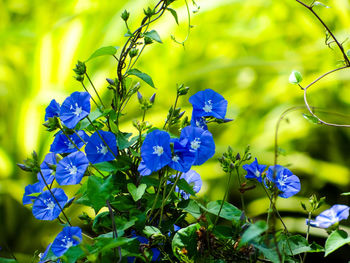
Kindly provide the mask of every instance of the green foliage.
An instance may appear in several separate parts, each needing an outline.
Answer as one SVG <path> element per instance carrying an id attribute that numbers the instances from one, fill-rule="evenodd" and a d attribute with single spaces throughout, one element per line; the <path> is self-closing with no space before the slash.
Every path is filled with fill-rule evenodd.
<path id="1" fill-rule="evenodd" d="M 346 232 L 342 230 L 336 230 L 332 232 L 327 239 L 325 245 L 325 256 L 329 256 L 328 255 L 333 252 L 337 249 L 349 243 L 350 243 L 350 238 Z"/>
<path id="2" fill-rule="evenodd" d="M 115 55 L 119 47 L 115 46 L 105 46 L 107 47 L 102 47 L 98 49 L 94 52 L 91 55 L 85 62 L 87 62 L 97 57 L 109 55 Z"/>
<path id="3" fill-rule="evenodd" d="M 151 77 L 145 73 L 144 73 L 137 69 L 132 69 L 127 72 L 128 75 L 132 75 L 136 76 L 144 81 L 149 85 L 154 88 L 155 88 L 153 81 Z"/>

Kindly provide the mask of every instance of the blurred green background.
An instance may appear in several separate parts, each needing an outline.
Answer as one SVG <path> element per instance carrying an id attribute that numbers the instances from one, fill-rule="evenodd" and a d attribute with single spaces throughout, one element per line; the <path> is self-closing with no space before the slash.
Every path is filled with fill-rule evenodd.
<path id="1" fill-rule="evenodd" d="M 303 85 L 307 84 L 323 73 L 340 65 L 341 55 L 333 43 L 329 49 L 325 44 L 325 30 L 307 10 L 293 0 L 278 1 L 272 0 L 198 0 L 200 11 L 193 15 L 191 35 L 184 48 L 171 40 L 172 33 L 179 41 L 186 37 L 187 19 L 184 2 L 177 0 L 173 6 L 178 11 L 180 26 L 176 24 L 170 13 L 163 16 L 154 26 L 163 40 L 163 44 L 154 44 L 147 48 L 136 67 L 152 76 L 157 88 L 156 103 L 148 116 L 152 123 L 159 126 L 165 119 L 167 110 L 173 102 L 176 84 L 183 83 L 191 88 L 189 95 L 209 87 L 222 94 L 229 102 L 227 117 L 236 120 L 220 126 L 214 124 L 209 127 L 216 141 L 216 156 L 204 165 L 195 169 L 206 179 L 200 196 L 205 199 L 222 199 L 227 182 L 217 160 L 229 145 L 236 151 L 243 152 L 248 143 L 261 164 L 273 165 L 274 127 L 281 113 L 290 107 L 303 105 L 302 92 L 298 87 L 288 83 L 289 74 L 295 68 L 304 75 Z M 73 79 L 73 68 L 77 60 L 86 60 L 93 51 L 102 46 L 110 45 L 123 46 L 126 30 L 119 14 L 125 9 L 131 12 L 131 27 L 136 28 L 145 7 L 154 5 L 155 1 L 136 0 L 124 1 L 71 0 L 0 0 L 0 237 L 1 255 L 9 255 L 9 248 L 24 262 L 29 262 L 35 250 L 42 251 L 59 230 L 55 223 L 35 221 L 29 209 L 21 204 L 24 187 L 36 179 L 18 169 L 15 164 L 26 158 L 35 149 L 42 160 L 52 141 L 52 136 L 42 125 L 46 107 L 54 97 L 60 103 L 73 91 L 82 90 L 80 84 Z M 339 193 L 350 191 L 350 131 L 345 129 L 325 127 L 312 124 L 302 117 L 303 111 L 298 110 L 288 115 L 288 121 L 282 122 L 279 135 L 279 144 L 286 154 L 279 159 L 279 164 L 286 165 L 301 178 L 302 186 L 301 192 L 295 197 L 278 201 L 278 206 L 291 231 L 305 233 L 305 216 L 299 203 L 315 192 L 320 196 L 326 196 L 328 206 L 337 203 L 349 204 L 349 199 Z M 349 71 L 344 70 L 329 77 L 310 90 L 310 103 L 320 108 L 320 115 L 327 120 L 342 123 L 350 123 L 349 105 L 350 101 Z M 346 0 L 330 0 L 325 3 L 333 8 L 315 8 L 335 32 L 341 42 L 349 38 L 350 18 L 350 2 Z M 115 78 L 115 61 L 111 58 L 99 58 L 88 63 L 88 72 L 107 102 L 111 94 L 107 89 L 105 77 Z M 260 188 L 245 194 L 248 205 L 248 216 L 255 217 L 263 216 L 267 209 L 267 201 Z M 131 120 L 140 119 L 140 111 L 136 99 L 128 105 L 122 127 L 125 132 L 132 129 Z M 237 181 L 231 184 L 230 202 L 240 207 Z M 154 90 L 142 82 L 141 94 L 151 96 Z M 180 102 L 190 118 L 190 105 L 186 98 Z M 325 235 L 325 231 L 313 230 L 315 237 Z M 344 42 L 345 50 L 350 49 L 350 42 Z M 78 213 L 78 207 L 70 215 Z"/>

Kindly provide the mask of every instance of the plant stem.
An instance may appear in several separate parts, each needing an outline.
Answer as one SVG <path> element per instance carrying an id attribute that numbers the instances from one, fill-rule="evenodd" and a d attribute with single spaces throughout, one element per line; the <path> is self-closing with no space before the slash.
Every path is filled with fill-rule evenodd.
<path id="1" fill-rule="evenodd" d="M 109 201 L 107 199 L 106 203 L 109 210 L 110 215 L 112 223 L 113 234 L 113 238 L 118 238 L 118 235 L 115 223 L 114 214 L 114 213 L 111 206 Z M 120 263 L 122 260 L 122 253 L 121 248 L 119 245 L 118 247 L 119 258 L 118 263 Z M 115 249 L 114 250 L 115 252 Z"/>
<path id="2" fill-rule="evenodd" d="M 230 184 L 232 175 L 232 172 L 230 172 L 228 178 L 227 186 L 226 189 L 221 205 L 215 220 L 214 223 L 213 230 L 213 232 L 216 226 L 222 209 L 225 202 L 230 188 Z"/>
<path id="3" fill-rule="evenodd" d="M 104 109 L 105 107 L 105 105 L 104 105 L 102 100 L 99 95 L 95 87 L 88 74 L 87 73 L 86 71 L 85 74 L 94 90 L 100 102 Z"/>
<path id="4" fill-rule="evenodd" d="M 91 98 L 93 101 L 97 108 L 99 108 L 98 104 L 96 102 L 87 89 L 83 82 L 84 81 L 79 82 L 81 83 L 85 91 L 90 94 Z"/>

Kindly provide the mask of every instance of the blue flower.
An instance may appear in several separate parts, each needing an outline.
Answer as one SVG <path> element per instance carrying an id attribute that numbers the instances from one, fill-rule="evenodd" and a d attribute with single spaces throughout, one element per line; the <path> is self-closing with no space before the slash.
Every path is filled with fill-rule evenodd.
<path id="1" fill-rule="evenodd" d="M 195 152 L 191 151 L 189 147 L 181 144 L 178 139 L 174 139 L 176 140 L 173 140 L 174 145 L 173 150 L 172 159 L 169 165 L 172 169 L 182 172 L 186 172 L 189 171 L 196 158 Z"/>
<path id="2" fill-rule="evenodd" d="M 262 182 L 262 178 L 261 175 L 267 166 L 265 165 L 259 165 L 256 157 L 255 160 L 255 161 L 248 165 L 248 164 L 243 165 L 243 170 L 244 168 L 247 172 L 247 175 L 244 177 L 247 179 L 255 179 L 259 181 L 260 183 Z"/>
<path id="3" fill-rule="evenodd" d="M 192 113 L 191 122 L 191 126 L 201 128 L 205 130 L 208 130 L 207 123 L 204 117 L 200 116 L 195 116 L 193 112 Z"/>
<path id="4" fill-rule="evenodd" d="M 167 132 L 158 130 L 154 130 L 147 135 L 141 147 L 141 155 L 143 163 L 147 168 L 153 172 L 159 170 L 170 163 L 172 155 L 171 156 L 170 140 L 170 136 Z"/>
<path id="5" fill-rule="evenodd" d="M 55 172 L 54 170 L 50 168 L 48 164 L 52 165 L 56 165 L 57 164 L 56 155 L 55 153 L 49 153 L 45 156 L 44 160 L 40 166 L 42 174 L 47 184 L 51 184 L 55 178 Z M 45 185 L 45 183 L 40 173 L 40 171 L 37 175 L 38 180 L 44 185 Z"/>
<path id="6" fill-rule="evenodd" d="M 72 185 L 80 183 L 86 170 L 89 165 L 89 162 L 84 153 L 80 152 L 76 152 L 67 156 L 61 160 L 59 162 L 56 169 L 56 180 L 58 184 L 63 185 Z"/>
<path id="7" fill-rule="evenodd" d="M 73 92 L 70 96 L 66 98 L 64 102 L 62 104 L 60 112 L 60 118 L 65 126 L 71 129 L 73 129 L 79 121 L 86 117 L 90 112 L 90 99 L 91 97 L 89 93 L 85 92 Z"/>
<path id="8" fill-rule="evenodd" d="M 60 113 L 60 104 L 53 99 L 50 103 L 45 110 L 45 120 L 46 122 L 49 118 L 58 117 Z"/>
<path id="9" fill-rule="evenodd" d="M 300 191 L 301 187 L 299 178 L 295 175 L 288 169 L 280 165 L 276 165 L 276 169 L 274 166 L 270 166 L 266 174 L 266 178 L 273 183 L 274 183 L 281 193 L 280 192 L 279 196 L 284 198 L 288 198 L 296 194 Z M 274 172 L 275 174 L 275 179 L 274 176 Z"/>
<path id="10" fill-rule="evenodd" d="M 30 184 L 25 187 L 25 192 L 22 199 L 23 205 L 32 204 L 32 202 L 38 197 L 34 196 L 30 196 L 31 194 L 40 193 L 41 193 L 43 189 L 46 186 L 41 183 L 42 182 L 37 182 L 37 183 L 30 185 Z"/>
<path id="11" fill-rule="evenodd" d="M 183 173 L 180 177 L 180 179 L 185 179 L 188 184 L 193 187 L 193 191 L 197 194 L 200 190 L 202 186 L 202 181 L 200 176 L 196 171 L 192 170 L 191 170 L 186 173 Z M 188 199 L 190 196 L 191 195 L 185 192 L 186 191 L 180 190 L 176 185 L 175 191 L 181 194 L 181 195 L 184 199 Z"/>
<path id="12" fill-rule="evenodd" d="M 45 191 L 34 200 L 32 211 L 34 217 L 40 220 L 53 220 L 57 218 L 61 212 L 61 210 L 59 206 L 60 205 L 62 209 L 65 205 L 68 199 L 68 198 L 62 189 L 58 188 L 55 188 L 51 190 L 55 197 L 52 196 L 49 190 Z M 58 205 L 55 199 L 55 198 L 58 201 Z"/>
<path id="13" fill-rule="evenodd" d="M 349 216 L 349 207 L 345 205 L 333 205 L 331 208 L 324 211 L 318 215 L 315 219 L 316 220 L 310 220 L 310 222 L 306 218 L 306 224 L 310 223 L 310 225 L 311 226 L 321 228 L 328 228 L 336 223 L 337 223 L 342 220 L 346 220 Z"/>
<path id="14" fill-rule="evenodd" d="M 57 133 L 52 144 L 51 143 L 50 152 L 59 153 L 69 153 L 77 151 L 77 150 L 67 137 L 66 135 L 61 132 Z M 71 137 L 70 138 L 78 148 L 81 148 L 84 144 L 84 142 L 78 137 L 80 136 L 85 142 L 89 138 L 85 131 L 81 130 L 76 132 L 78 133 L 76 135 L 75 133 L 67 136 Z"/>
<path id="15" fill-rule="evenodd" d="M 204 116 L 211 116 L 218 119 L 224 119 L 226 114 L 227 108 L 227 101 L 225 100 L 223 96 L 213 90 L 209 89 L 205 89 L 207 90 L 200 91 L 190 97 L 189 100 L 193 107 L 193 116 L 199 117 Z"/>
<path id="16" fill-rule="evenodd" d="M 116 139 L 115 135 L 111 132 L 108 132 L 100 130 L 98 135 L 97 131 L 88 139 L 87 144 L 85 148 L 86 155 L 89 161 L 94 164 L 102 162 L 111 161 L 115 159 L 114 155 L 115 155 L 118 155 L 118 151 L 117 146 Z M 100 134 L 103 139 L 107 144 L 112 151 L 115 154 L 113 155 L 103 141 L 101 139 L 99 135 Z"/>
<path id="17" fill-rule="evenodd" d="M 138 167 L 138 170 L 141 176 L 146 176 L 151 174 L 153 172 L 150 169 L 149 170 L 142 159 Z"/>
<path id="18" fill-rule="evenodd" d="M 190 150 L 194 152 L 196 157 L 195 161 L 192 165 L 201 165 L 214 155 L 215 151 L 215 144 L 212 135 L 209 131 L 200 128 L 190 126 L 184 127 L 181 132 L 180 139 L 181 144 L 186 146 L 190 148 Z"/>
<path id="19" fill-rule="evenodd" d="M 69 248 L 78 245 L 82 240 L 82 231 L 79 227 L 75 227 L 65 226 L 62 231 L 57 235 L 52 244 L 51 249 L 54 255 L 58 257 L 62 256 Z"/>

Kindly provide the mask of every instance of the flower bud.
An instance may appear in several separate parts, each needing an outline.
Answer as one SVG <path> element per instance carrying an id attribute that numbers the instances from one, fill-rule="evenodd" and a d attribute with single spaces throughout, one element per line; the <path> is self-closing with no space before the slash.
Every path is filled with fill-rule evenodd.
<path id="1" fill-rule="evenodd" d="M 137 97 L 139 101 L 139 103 L 142 103 L 142 99 L 143 99 L 142 95 L 138 90 L 137 93 Z"/>
<path id="2" fill-rule="evenodd" d="M 144 44 L 147 45 L 154 43 L 152 42 L 154 41 L 150 38 L 146 36 L 144 39 Z"/>
<path id="3" fill-rule="evenodd" d="M 151 104 L 152 103 L 153 104 L 155 100 L 156 93 L 154 93 L 150 98 L 149 100 Z"/>
<path id="4" fill-rule="evenodd" d="M 111 78 L 106 78 L 106 80 L 110 85 L 114 86 L 115 84 L 114 80 L 110 79 Z"/>
<path id="5" fill-rule="evenodd" d="M 181 111 L 183 112 L 179 113 L 178 117 L 179 119 L 184 115 L 185 111 Z"/>
<path id="6" fill-rule="evenodd" d="M 21 169 L 24 171 L 28 172 L 32 172 L 32 169 L 31 168 L 26 166 L 26 165 L 18 163 L 16 165 Z"/>
<path id="7" fill-rule="evenodd" d="M 128 19 L 130 15 L 130 13 L 126 10 L 124 10 L 121 16 L 122 19 L 126 22 Z"/>
<path id="8" fill-rule="evenodd" d="M 177 92 L 179 96 L 180 94 L 180 96 L 182 95 L 186 95 L 188 93 L 189 89 L 189 87 L 185 87 L 184 84 L 181 84 L 178 88 Z"/>
<path id="9" fill-rule="evenodd" d="M 75 68 L 72 70 L 78 75 L 84 75 L 86 72 L 86 66 L 84 62 L 78 61 Z"/>
<path id="10" fill-rule="evenodd" d="M 138 52 L 138 49 L 137 48 L 133 48 L 129 51 L 129 55 L 131 59 L 132 58 L 136 56 L 137 56 Z"/>
<path id="11" fill-rule="evenodd" d="M 303 79 L 301 73 L 295 70 L 293 70 L 289 77 L 289 82 L 292 84 L 299 84 L 302 80 Z"/>
<path id="12" fill-rule="evenodd" d="M 149 7 L 148 7 L 146 11 L 144 8 L 144 14 L 148 17 L 152 17 L 154 14 L 154 10 Z"/>

